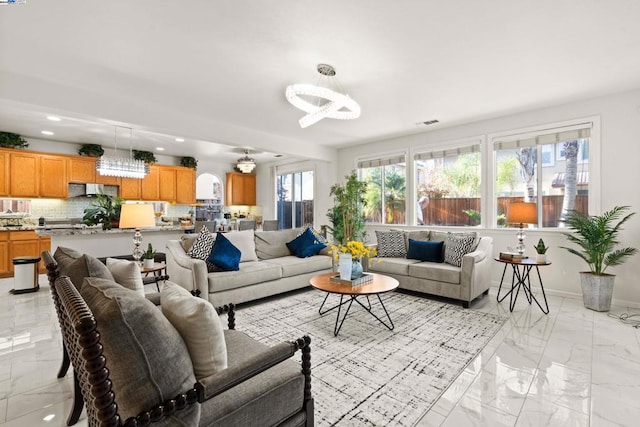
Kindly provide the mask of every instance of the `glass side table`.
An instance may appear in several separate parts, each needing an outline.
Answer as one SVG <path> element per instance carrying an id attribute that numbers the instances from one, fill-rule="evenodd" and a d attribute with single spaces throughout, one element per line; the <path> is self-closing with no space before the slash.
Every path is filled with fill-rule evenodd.
<path id="1" fill-rule="evenodd" d="M 505 264 L 502 275 L 500 285 L 497 296 L 497 301 L 502 302 L 508 295 L 510 298 L 509 310 L 512 312 L 515 306 L 521 288 L 530 305 L 534 300 L 544 314 L 549 314 L 549 309 L 545 293 L 539 270 L 539 267 L 551 265 L 551 262 L 538 262 L 533 258 L 527 258 L 517 261 L 494 258 L 497 261 Z M 532 291 L 530 280 L 531 272 L 534 268 L 537 274 L 542 295 L 544 299 L 544 309 Z M 509 264 L 512 268 L 512 278 L 511 287 L 502 297 L 500 296 L 506 271 Z"/>

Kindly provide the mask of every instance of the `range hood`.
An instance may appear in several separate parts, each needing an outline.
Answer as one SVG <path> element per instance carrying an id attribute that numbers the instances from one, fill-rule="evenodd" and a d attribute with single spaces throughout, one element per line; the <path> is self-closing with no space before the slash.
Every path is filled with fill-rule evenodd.
<path id="1" fill-rule="evenodd" d="M 98 194 L 105 194 L 105 189 L 103 184 L 88 183 L 86 184 L 69 184 L 69 193 L 71 197 L 94 197 Z"/>

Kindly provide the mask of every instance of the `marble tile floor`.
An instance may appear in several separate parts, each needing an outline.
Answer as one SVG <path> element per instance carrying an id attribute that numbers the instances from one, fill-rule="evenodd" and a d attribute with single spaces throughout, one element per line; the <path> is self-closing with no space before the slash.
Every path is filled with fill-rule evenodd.
<path id="1" fill-rule="evenodd" d="M 597 313 L 583 308 L 581 300 L 548 295 L 550 314 L 544 316 L 536 305 L 530 306 L 520 297 L 513 312 L 509 313 L 507 301 L 498 304 L 495 297 L 497 289 L 492 288 L 489 296 L 473 304 L 471 309 L 503 315 L 509 319 L 495 337 L 471 363 L 419 422 L 419 426 L 618 426 L 636 426 L 640 417 L 640 331 L 602 313 Z M 62 379 L 56 378 L 61 359 L 61 338 L 45 275 L 40 277 L 41 291 L 32 294 L 12 295 L 7 292 L 13 285 L 12 279 L 0 279 L 0 427 L 63 426 L 71 406 L 72 386 L 70 375 Z M 638 309 L 613 307 L 611 313 L 640 313 Z M 84 412 L 77 426 L 82 427 L 88 425 Z"/>

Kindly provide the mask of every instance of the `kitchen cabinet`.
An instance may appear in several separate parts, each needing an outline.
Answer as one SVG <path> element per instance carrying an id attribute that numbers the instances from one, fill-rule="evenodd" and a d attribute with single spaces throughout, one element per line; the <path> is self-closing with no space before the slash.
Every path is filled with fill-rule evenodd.
<path id="1" fill-rule="evenodd" d="M 67 166 L 68 160 L 66 156 L 40 155 L 39 164 L 39 189 L 38 193 L 40 197 L 55 198 L 66 198 L 68 194 Z"/>
<path id="2" fill-rule="evenodd" d="M 9 276 L 10 272 L 9 247 L 9 231 L 0 231 L 0 277 L 5 277 Z"/>
<path id="3" fill-rule="evenodd" d="M 196 202 L 195 191 L 195 169 L 181 167 L 176 169 L 176 203 L 181 204 L 192 204 Z"/>
<path id="4" fill-rule="evenodd" d="M 0 277 L 9 277 L 13 276 L 13 258 L 21 256 L 41 256 L 42 251 L 51 250 L 51 240 L 50 236 L 37 236 L 33 230 L 22 230 L 20 231 L 12 231 L 4 232 L 8 234 L 8 241 L 2 241 L 1 231 L 0 234 L 0 269 Z M 46 273 L 46 269 L 42 260 L 39 265 L 39 273 Z M 4 250 L 5 254 L 3 255 L 2 243 L 6 244 L 8 248 Z M 2 270 L 3 264 L 6 264 L 7 270 Z"/>
<path id="5" fill-rule="evenodd" d="M 228 172 L 226 175 L 226 196 L 225 205 L 247 205 L 251 206 L 256 204 L 256 175 L 252 174 L 237 173 L 233 172 Z"/>
<path id="6" fill-rule="evenodd" d="M 141 200 L 141 179 L 131 178 L 121 178 L 120 182 L 119 193 L 119 197 L 120 197 L 126 200 Z"/>
<path id="7" fill-rule="evenodd" d="M 171 202 L 176 202 L 176 169 L 173 167 L 166 167 L 158 167 L 159 171 L 159 200 Z"/>
<path id="8" fill-rule="evenodd" d="M 159 189 L 160 183 L 159 179 L 160 175 L 160 168 L 156 165 L 151 165 L 149 174 L 144 177 L 141 181 L 141 200 L 156 201 L 160 200 L 160 193 Z"/>
<path id="9" fill-rule="evenodd" d="M 40 155 L 35 153 L 25 152 L 11 152 L 9 155 L 10 179 L 9 177 L 10 185 L 9 195 L 13 197 L 39 197 L 39 171 L 40 173 L 39 165 Z"/>
<path id="10" fill-rule="evenodd" d="M 95 183 L 115 186 L 120 185 L 119 177 L 108 176 L 104 176 L 96 171 L 96 164 L 97 158 L 93 157 L 69 156 L 69 182 L 80 183 Z"/>
<path id="11" fill-rule="evenodd" d="M 0 196 L 5 196 L 9 195 L 9 153 L 0 151 Z"/>

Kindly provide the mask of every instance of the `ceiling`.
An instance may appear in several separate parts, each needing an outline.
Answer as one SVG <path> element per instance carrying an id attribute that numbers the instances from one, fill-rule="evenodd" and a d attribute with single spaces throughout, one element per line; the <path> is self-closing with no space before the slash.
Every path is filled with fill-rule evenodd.
<path id="1" fill-rule="evenodd" d="M 26 4 L 0 6 L 0 130 L 14 132 L 27 137 L 77 143 L 99 143 L 108 148 L 114 145 L 114 125 L 132 128 L 134 149 L 166 148 L 163 154 L 215 159 L 236 159 L 245 147 L 259 160 L 270 159 L 277 154 L 289 158 L 335 159 L 335 149 L 384 138 L 420 132 L 593 97 L 640 88 L 640 2 L 633 0 L 589 1 L 581 0 L 518 2 L 507 0 L 402 1 L 364 0 L 311 2 L 299 0 L 261 1 L 192 0 L 188 2 L 124 1 L 27 0 Z M 349 121 L 326 119 L 304 130 L 297 123 L 304 113 L 287 102 L 284 95 L 287 84 L 317 82 L 316 64 L 334 65 L 338 84 L 363 108 L 361 118 Z M 434 118 L 441 122 L 428 127 L 417 124 Z M 55 123 L 45 119 L 52 114 L 63 119 Z M 128 136 L 117 139 L 118 144 L 129 145 Z M 56 133 L 49 138 L 40 133 L 43 129 Z"/>

